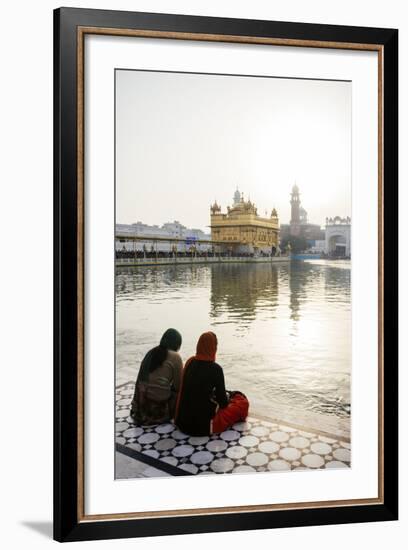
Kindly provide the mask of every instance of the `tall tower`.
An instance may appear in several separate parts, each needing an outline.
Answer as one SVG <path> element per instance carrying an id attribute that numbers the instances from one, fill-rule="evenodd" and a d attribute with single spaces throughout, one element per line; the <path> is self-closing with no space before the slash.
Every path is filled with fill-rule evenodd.
<path id="1" fill-rule="evenodd" d="M 300 195 L 299 190 L 296 184 L 295 184 L 292 189 L 291 196 L 290 205 L 291 203 L 291 219 L 290 223 L 300 223 Z"/>
<path id="2" fill-rule="evenodd" d="M 299 190 L 296 184 L 295 184 L 292 189 L 290 202 L 291 206 L 291 210 L 290 231 L 291 235 L 299 235 L 300 229 L 300 195 Z"/>

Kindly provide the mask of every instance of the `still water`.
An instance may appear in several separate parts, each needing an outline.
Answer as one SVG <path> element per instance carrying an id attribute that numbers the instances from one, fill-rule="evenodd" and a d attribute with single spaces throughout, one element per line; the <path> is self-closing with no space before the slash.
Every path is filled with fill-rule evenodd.
<path id="1" fill-rule="evenodd" d="M 240 389 L 253 401 L 261 403 L 266 416 L 269 408 L 282 411 L 281 418 L 285 419 L 285 410 L 296 409 L 324 416 L 347 418 L 350 414 L 351 337 L 350 262 L 344 261 L 313 260 L 304 262 L 298 261 L 282 264 L 222 264 L 126 268 L 118 267 L 116 273 L 116 382 L 132 380 L 136 377 L 140 362 L 147 350 L 158 344 L 161 335 L 167 327 L 175 327 L 182 333 L 183 343 L 180 352 L 184 361 L 193 354 L 198 336 L 204 331 L 211 330 L 217 334 L 219 345 L 216 361 L 224 368 L 227 389 Z"/>

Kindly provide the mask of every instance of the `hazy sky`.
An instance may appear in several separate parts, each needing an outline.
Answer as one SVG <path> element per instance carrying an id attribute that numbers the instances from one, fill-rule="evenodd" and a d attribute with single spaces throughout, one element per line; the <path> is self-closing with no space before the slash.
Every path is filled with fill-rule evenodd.
<path id="1" fill-rule="evenodd" d="M 216 199 L 224 211 L 232 202 L 233 193 L 237 187 L 256 204 L 260 216 L 276 207 L 281 223 L 288 223 L 290 218 L 289 194 L 295 181 L 300 188 L 302 205 L 307 211 L 310 222 L 324 224 L 326 217 L 351 215 L 351 83 L 287 79 L 116 70 L 116 223 L 132 223 L 137 221 L 160 225 L 168 221 L 178 220 L 186 226 L 208 230 L 210 205 Z"/>

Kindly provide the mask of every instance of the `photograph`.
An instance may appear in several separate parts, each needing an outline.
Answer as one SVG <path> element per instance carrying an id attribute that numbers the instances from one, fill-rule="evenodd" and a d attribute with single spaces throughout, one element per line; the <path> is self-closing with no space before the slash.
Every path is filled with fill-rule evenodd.
<path id="1" fill-rule="evenodd" d="M 13 443 L 2 455 L 2 546 L 7 550 L 47 550 L 57 543 L 75 543 L 74 550 L 191 550 L 264 550 L 281 545 L 282 550 L 345 550 L 370 545 L 370 550 L 403 549 L 408 538 L 408 497 L 405 468 L 408 458 L 408 414 L 408 400 L 399 392 L 408 382 L 408 339 L 408 286 L 400 281 L 408 281 L 408 254 L 401 254 L 408 239 L 408 226 L 400 216 L 408 198 L 408 164 L 408 120 L 408 107 L 399 98 L 408 95 L 408 20 L 403 2 L 357 2 L 238 0 L 69 1 L 62 6 L 55 0 L 36 2 L 2 3 L 3 74 L 1 123 L 3 131 L 3 276 L 1 309 L 5 312 L 1 362 L 7 375 L 2 394 L 4 442 Z"/>
<path id="2" fill-rule="evenodd" d="M 293 476 L 307 476 L 312 470 L 352 469 L 353 444 L 351 434 L 353 373 L 358 365 L 352 364 L 352 189 L 360 183 L 352 180 L 352 81 L 243 74 L 220 74 L 115 68 L 115 221 L 112 232 L 115 278 L 115 343 L 114 418 L 115 480 L 224 474 L 275 475 L 293 470 Z"/>
<path id="3" fill-rule="evenodd" d="M 398 123 L 398 29 L 390 28 L 197 15 L 69 8 L 54 11 L 54 521 L 54 540 L 65 541 L 194 534 L 397 520 L 398 516 L 398 356 L 398 252 Z"/>

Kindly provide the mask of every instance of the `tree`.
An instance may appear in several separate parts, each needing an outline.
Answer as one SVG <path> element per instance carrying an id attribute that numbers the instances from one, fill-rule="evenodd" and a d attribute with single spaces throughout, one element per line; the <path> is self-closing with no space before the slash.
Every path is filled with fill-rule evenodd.
<path id="1" fill-rule="evenodd" d="M 280 247 L 284 250 L 288 249 L 287 248 L 289 242 L 291 250 L 294 253 L 298 253 L 303 251 L 307 249 L 307 241 L 305 237 L 293 236 L 289 236 L 282 239 Z"/>

